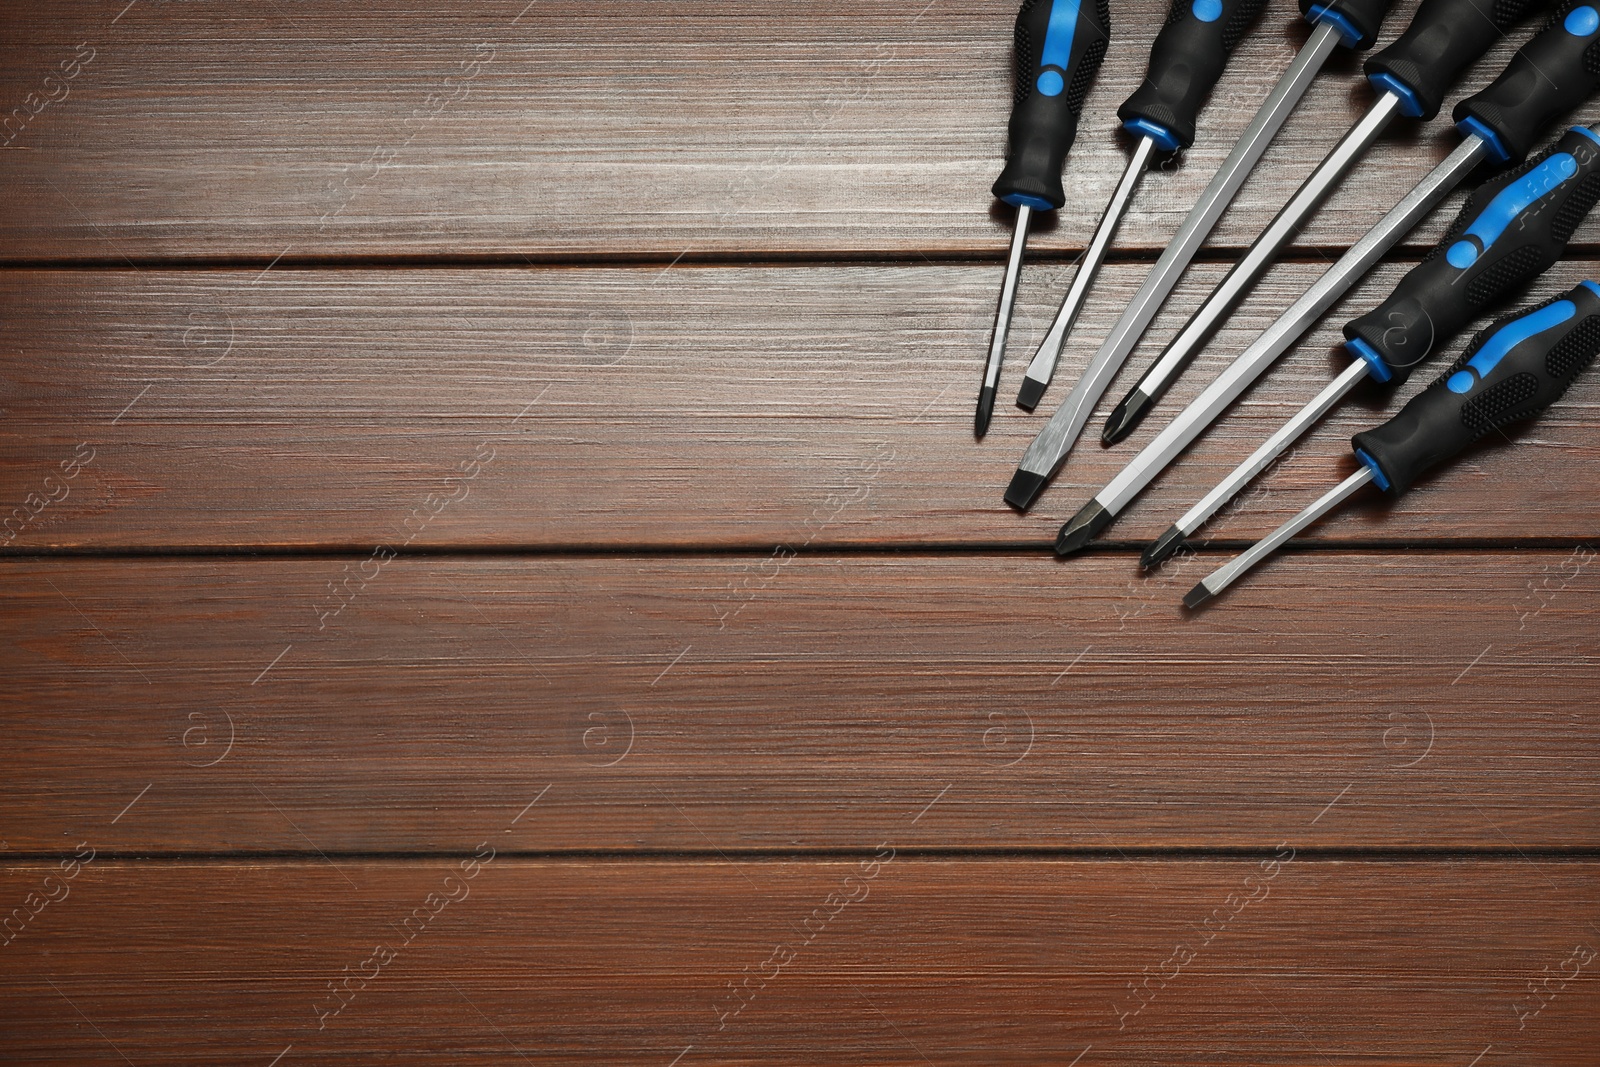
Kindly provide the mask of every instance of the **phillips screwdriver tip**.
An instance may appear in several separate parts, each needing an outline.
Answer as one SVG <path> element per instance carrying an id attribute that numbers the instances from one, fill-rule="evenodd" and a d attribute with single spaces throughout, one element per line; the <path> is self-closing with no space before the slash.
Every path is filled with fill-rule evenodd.
<path id="1" fill-rule="evenodd" d="M 974 425 L 975 436 L 982 438 L 988 430 L 993 413 L 996 391 L 995 387 L 983 386 L 980 391 Z"/>
<path id="2" fill-rule="evenodd" d="M 1032 377 L 1025 377 L 1021 386 L 1016 402 L 1018 407 L 1031 412 L 1036 408 L 1048 384 Z"/>
<path id="3" fill-rule="evenodd" d="M 1177 525 L 1170 527 L 1154 542 L 1147 547 L 1142 554 L 1140 564 L 1143 569 L 1148 570 L 1163 563 L 1185 545 L 1185 534 Z"/>
<path id="4" fill-rule="evenodd" d="M 1069 556 L 1079 551 L 1113 521 L 1114 515 L 1106 510 L 1098 501 L 1091 500 L 1068 522 L 1062 527 L 1055 544 L 1055 553 L 1060 556 Z"/>
<path id="5" fill-rule="evenodd" d="M 1204 581 L 1200 581 L 1183 597 L 1183 605 L 1192 611 L 1212 598 L 1214 594 Z"/>
<path id="6" fill-rule="evenodd" d="M 1102 444 L 1108 447 L 1119 443 L 1131 434 L 1154 404 L 1154 399 L 1143 393 L 1136 390 L 1120 401 L 1109 417 L 1102 432 Z"/>

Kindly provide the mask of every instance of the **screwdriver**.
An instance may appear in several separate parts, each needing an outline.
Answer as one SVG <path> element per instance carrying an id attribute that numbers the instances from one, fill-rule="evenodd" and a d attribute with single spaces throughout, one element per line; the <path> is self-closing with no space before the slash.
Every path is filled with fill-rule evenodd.
<path id="1" fill-rule="evenodd" d="M 1560 258 L 1571 235 L 1600 199 L 1600 131 L 1577 125 L 1536 159 L 1479 187 L 1438 246 L 1402 279 L 1390 297 L 1375 310 L 1344 325 L 1349 366 L 1145 551 L 1140 564 L 1147 569 L 1169 558 L 1191 535 L 1364 379 L 1388 390 L 1398 389 L 1435 348 L 1455 335 L 1487 307 L 1544 272 Z"/>
<path id="2" fill-rule="evenodd" d="M 1588 280 L 1555 299 L 1502 318 L 1479 334 L 1450 369 L 1382 426 L 1356 435 L 1351 441 L 1361 468 L 1266 538 L 1198 583 L 1183 599 L 1191 609 L 1217 595 L 1282 544 L 1370 482 L 1397 498 L 1428 469 L 1456 455 L 1476 440 L 1511 423 L 1536 417 L 1565 393 L 1571 382 L 1591 364 L 1600 350 L 1600 285 Z"/>
<path id="3" fill-rule="evenodd" d="M 1018 406 L 1032 412 L 1052 378 L 1062 346 L 1084 303 L 1087 292 L 1102 265 L 1110 243 L 1153 155 L 1186 149 L 1194 142 L 1197 113 L 1222 73 L 1232 51 L 1264 6 L 1265 0 L 1173 0 L 1168 16 L 1152 46 L 1147 73 L 1142 83 L 1117 111 L 1125 129 L 1138 139 L 1131 158 L 1081 260 L 1071 286 L 1047 334 L 1031 361 L 1017 398 Z"/>
<path id="4" fill-rule="evenodd" d="M 1543 0 L 1515 0 L 1494 4 L 1485 12 L 1476 0 L 1424 0 L 1403 36 L 1368 60 L 1363 69 L 1379 96 L 1366 113 L 1323 160 L 1113 411 L 1103 429 L 1102 442 L 1108 446 L 1126 439 L 1280 253 L 1299 234 L 1303 225 L 1398 114 L 1427 122 L 1436 116 L 1446 93 L 1467 65 L 1480 58 L 1510 27 Z"/>
<path id="5" fill-rule="evenodd" d="M 1109 40 L 1110 24 L 1107 0 L 1024 0 L 1015 23 L 1015 56 L 1017 78 L 1008 130 L 1008 160 L 992 191 L 995 196 L 1018 210 L 975 419 L 975 434 L 981 438 L 990 424 L 1028 229 L 1033 211 L 1058 210 L 1066 202 L 1060 174 L 1077 132 L 1077 123 L 1083 100 L 1103 58 Z"/>
<path id="6" fill-rule="evenodd" d="M 1111 481 L 1062 528 L 1054 546 L 1059 555 L 1071 555 L 1106 528 L 1133 499 L 1387 252 L 1485 158 L 1502 166 L 1523 158 L 1543 127 L 1587 98 L 1600 84 L 1600 11 L 1581 0 L 1566 0 L 1552 24 L 1523 46 L 1492 85 L 1456 105 L 1456 126 L 1466 135 L 1462 143 L 1216 378 Z"/>
<path id="7" fill-rule="evenodd" d="M 1025 510 L 1066 457 L 1095 406 L 1191 260 L 1334 49 L 1339 46 L 1365 50 L 1373 44 L 1390 0 L 1300 0 L 1300 10 L 1315 27 L 1212 179 L 1085 370 L 1078 383 L 1033 442 L 1005 494 L 1007 503 Z"/>

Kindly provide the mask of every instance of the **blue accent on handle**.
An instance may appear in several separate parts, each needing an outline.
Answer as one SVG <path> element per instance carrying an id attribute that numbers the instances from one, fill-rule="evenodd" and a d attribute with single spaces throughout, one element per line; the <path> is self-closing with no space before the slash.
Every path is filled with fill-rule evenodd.
<path id="1" fill-rule="evenodd" d="M 1362 33 L 1349 19 L 1323 5 L 1314 5 L 1307 14 L 1308 21 L 1315 25 L 1326 23 L 1336 26 L 1341 36 L 1341 43 L 1347 47 L 1354 47 L 1362 38 Z"/>
<path id="2" fill-rule="evenodd" d="M 1600 296 L 1600 284 L 1590 280 L 1585 280 L 1580 282 L 1581 285 L 1587 288 L 1597 296 Z"/>
<path id="3" fill-rule="evenodd" d="M 1369 376 L 1380 384 L 1392 380 L 1393 372 L 1381 354 L 1372 346 L 1360 338 L 1352 338 L 1344 342 L 1346 350 L 1354 356 L 1366 363 Z"/>
<path id="4" fill-rule="evenodd" d="M 1477 239 L 1478 247 L 1466 240 L 1459 241 L 1448 250 L 1446 257 L 1451 266 L 1463 269 L 1472 265 L 1482 253 L 1487 251 L 1512 223 L 1532 205 L 1553 192 L 1577 173 L 1578 163 L 1571 154 L 1563 152 L 1551 156 L 1521 178 L 1502 189 L 1468 226 L 1463 236 Z"/>
<path id="5" fill-rule="evenodd" d="M 1004 202 L 1013 206 L 1021 207 L 1025 206 L 1040 211 L 1056 211 L 1056 206 L 1047 200 L 1021 193 L 1012 193 L 1001 198 Z"/>
<path id="6" fill-rule="evenodd" d="M 1045 96 L 1054 97 L 1064 91 L 1066 85 L 1064 75 L 1070 59 L 1080 10 L 1080 0 L 1053 0 L 1041 57 L 1041 72 L 1036 81 L 1037 90 Z"/>
<path id="7" fill-rule="evenodd" d="M 1202 22 L 1207 23 L 1215 22 L 1221 15 L 1223 11 L 1223 5 L 1221 0 L 1193 0 L 1191 10 L 1195 18 Z"/>
<path id="8" fill-rule="evenodd" d="M 1586 136 L 1600 145 L 1600 135 L 1593 130 L 1586 126 L 1579 125 L 1571 127 L 1570 132 L 1575 132 Z"/>
<path id="9" fill-rule="evenodd" d="M 1446 383 L 1447 389 L 1458 394 L 1465 394 L 1490 374 L 1504 357 L 1516 346 L 1526 340 L 1573 318 L 1576 313 L 1576 306 L 1571 300 L 1560 300 L 1548 306 L 1515 319 L 1492 334 L 1469 360 L 1464 368 L 1451 376 Z"/>
<path id="10" fill-rule="evenodd" d="M 1167 152 L 1175 151 L 1181 147 L 1181 143 L 1175 134 L 1164 126 L 1144 118 L 1135 118 L 1124 122 L 1123 127 L 1135 135 L 1147 138 L 1153 142 L 1157 148 Z"/>
<path id="11" fill-rule="evenodd" d="M 1513 157 L 1498 133 L 1486 124 L 1474 116 L 1469 115 L 1456 123 L 1458 130 L 1465 134 L 1476 136 L 1484 141 L 1493 160 L 1503 165 L 1510 162 Z"/>
<path id="12" fill-rule="evenodd" d="M 1393 94 L 1400 102 L 1400 110 L 1403 115 L 1414 118 L 1422 116 L 1423 110 L 1422 103 L 1415 91 L 1390 72 L 1378 72 L 1368 75 L 1369 82 L 1379 91 Z"/>
<path id="13" fill-rule="evenodd" d="M 1372 472 L 1374 482 L 1381 491 L 1388 491 L 1391 485 L 1390 481 L 1384 474 L 1375 459 L 1363 449 L 1357 448 L 1355 452 L 1357 459 Z"/>
<path id="14" fill-rule="evenodd" d="M 1581 38 L 1590 36 L 1600 29 L 1600 12 L 1593 7 L 1585 5 L 1574 8 L 1566 17 L 1563 24 L 1566 31 L 1573 36 Z"/>

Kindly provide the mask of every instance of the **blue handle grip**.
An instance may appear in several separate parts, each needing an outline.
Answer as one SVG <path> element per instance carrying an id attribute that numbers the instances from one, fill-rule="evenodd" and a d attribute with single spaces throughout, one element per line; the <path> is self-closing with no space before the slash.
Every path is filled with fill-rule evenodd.
<path id="1" fill-rule="evenodd" d="M 1041 210 L 1056 210 L 1066 202 L 1060 174 L 1076 136 L 1078 118 L 1086 93 L 1103 59 L 1110 33 L 1107 0 L 1024 0 L 1015 25 L 1015 46 L 1017 74 L 1013 109 L 1008 130 L 1009 151 L 1006 166 L 993 188 L 994 195 L 1011 204 Z"/>

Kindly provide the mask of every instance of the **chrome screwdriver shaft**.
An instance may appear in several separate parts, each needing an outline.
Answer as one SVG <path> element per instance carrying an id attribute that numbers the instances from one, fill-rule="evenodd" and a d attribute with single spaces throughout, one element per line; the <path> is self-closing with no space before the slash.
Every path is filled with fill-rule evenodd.
<path id="1" fill-rule="evenodd" d="M 1063 527 L 1055 545 L 1058 555 L 1075 553 L 1100 532 L 1280 357 L 1411 229 L 1420 222 L 1488 153 L 1485 141 L 1474 135 L 1468 137 L 1242 353 L 1145 447 L 1133 460 Z"/>
<path id="2" fill-rule="evenodd" d="M 1270 555 L 1295 535 L 1325 515 L 1364 486 L 1373 481 L 1373 470 L 1364 466 L 1341 483 L 1249 549 L 1203 579 L 1184 597 L 1183 604 L 1192 609 L 1219 594 L 1246 572 Z"/>
<path id="3" fill-rule="evenodd" d="M 1016 292 L 1032 211 L 1031 207 L 1024 205 L 1018 208 L 990 346 L 974 424 L 975 434 L 981 437 L 985 434 L 992 417 L 998 380 L 1002 364 L 1015 301 Z"/>
<path id="4" fill-rule="evenodd" d="M 1051 381 L 1060 352 L 1105 257 L 1106 251 L 1154 153 L 1178 153 L 1194 144 L 1200 112 L 1225 69 L 1232 53 L 1263 8 L 1265 0 L 1171 0 L 1167 18 L 1153 40 L 1145 78 L 1116 111 L 1124 129 L 1136 139 L 1133 155 L 1099 223 L 1055 320 L 1031 363 L 1017 397 L 1017 406 L 1033 411 Z"/>
<path id="5" fill-rule="evenodd" d="M 1018 209 L 995 325 L 981 386 L 974 423 L 976 437 L 983 437 L 990 423 L 1030 220 L 1034 211 L 1056 211 L 1067 202 L 1061 174 L 1078 131 L 1078 121 L 1086 93 L 1101 64 L 1110 38 L 1109 0 L 1023 0 L 1014 28 L 1016 82 L 1008 131 L 1007 161 L 991 190 L 996 197 Z"/>
<path id="6" fill-rule="evenodd" d="M 1007 503 L 1026 509 L 1064 461 L 1098 402 L 1193 257 L 1342 38 L 1339 28 L 1332 22 L 1319 23 L 1231 151 L 1087 367 L 1081 379 L 1028 448 L 1005 495 Z"/>
<path id="7" fill-rule="evenodd" d="M 1047 334 L 1031 361 L 1017 399 L 1018 406 L 1030 411 L 1034 409 L 1051 379 L 1064 342 L 1079 315 L 1088 292 L 1103 263 L 1110 244 L 1156 148 L 1155 142 L 1150 137 L 1141 137 L 1087 249 L 1079 262 L 1072 284 Z"/>
<path id="8" fill-rule="evenodd" d="M 1235 306 L 1275 260 L 1279 252 L 1298 236 L 1302 227 L 1399 113 L 1400 97 L 1386 92 L 1333 148 L 1250 247 L 1238 264 L 1232 269 L 1109 417 L 1102 437 L 1105 444 L 1114 444 L 1124 439 L 1205 344 Z"/>
<path id="9" fill-rule="evenodd" d="M 1275 461 L 1285 448 L 1319 420 L 1359 383 L 1367 378 L 1366 365 L 1358 361 L 1347 368 L 1277 431 L 1145 551 L 1140 563 L 1146 568 L 1160 563 L 1187 537 L 1202 526 L 1241 489 Z"/>

